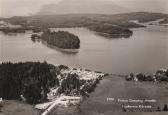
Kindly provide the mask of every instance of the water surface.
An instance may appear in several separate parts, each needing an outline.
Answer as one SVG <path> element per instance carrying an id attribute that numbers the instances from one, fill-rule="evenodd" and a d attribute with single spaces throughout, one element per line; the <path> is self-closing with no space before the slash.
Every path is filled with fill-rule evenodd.
<path id="1" fill-rule="evenodd" d="M 100 71 L 113 73 L 118 74 L 126 74 L 132 72 L 137 72 L 152 73 L 159 68 L 164 68 L 168 67 L 168 28 L 161 26 L 152 25 L 145 28 L 135 29 L 133 30 L 134 34 L 130 38 L 110 39 L 100 36 L 95 33 L 84 28 L 74 28 L 54 29 L 57 30 L 65 30 L 78 35 L 81 41 L 81 46 L 78 53 L 68 53 L 62 52 L 56 49 L 51 48 L 39 42 L 33 42 L 30 37 L 32 33 L 20 34 L 6 35 L 0 32 L 0 45 L 1 43 L 0 52 L 0 61 L 10 61 L 14 62 L 23 61 L 42 61 L 46 60 L 48 62 L 52 64 L 63 64 L 72 66 L 79 67 L 87 68 Z"/>
<path id="2" fill-rule="evenodd" d="M 134 34 L 130 38 L 110 39 L 105 38 L 100 36 L 95 33 L 84 28 L 74 28 L 54 29 L 57 30 L 65 30 L 78 35 L 81 41 L 81 46 L 78 53 L 66 53 L 52 47 L 50 47 L 40 42 L 35 42 L 31 41 L 31 33 L 7 35 L 0 33 L 0 61 L 9 61 L 13 62 L 26 61 L 42 61 L 46 60 L 48 63 L 55 64 L 63 64 L 77 67 L 88 68 L 93 70 L 97 70 L 117 74 L 126 74 L 132 72 L 137 73 L 135 72 L 151 73 L 155 72 L 159 68 L 168 68 L 168 28 L 166 27 L 152 25 L 145 28 L 133 29 Z M 168 103 L 168 90 L 167 84 L 158 84 L 146 82 L 141 83 L 129 82 L 126 81 L 122 78 L 115 76 L 113 76 L 103 79 L 96 89 L 94 93 L 92 93 L 88 99 L 81 104 L 80 109 L 81 113 L 76 109 L 67 108 L 69 110 L 56 110 L 59 114 L 61 113 L 65 115 L 69 114 L 70 115 L 94 115 L 123 115 L 121 107 L 121 103 L 107 102 L 107 98 L 121 98 L 126 99 L 130 98 L 137 99 L 155 99 L 158 101 L 154 104 L 150 104 L 156 108 L 158 106 L 163 106 L 163 104 Z M 166 113 L 137 113 L 135 115 L 166 115 Z M 130 115 L 130 114 L 134 115 L 135 113 L 127 113 L 123 113 Z"/>

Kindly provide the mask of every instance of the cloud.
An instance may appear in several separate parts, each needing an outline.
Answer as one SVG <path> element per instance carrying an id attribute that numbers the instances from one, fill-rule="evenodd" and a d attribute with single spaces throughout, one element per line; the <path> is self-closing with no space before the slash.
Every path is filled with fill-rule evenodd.
<path id="1" fill-rule="evenodd" d="M 168 13 L 168 0 L 111 0 L 114 2 L 122 6 L 127 7 L 133 9 L 137 11 L 144 11 L 159 12 Z"/>
<path id="2" fill-rule="evenodd" d="M 0 0 L 0 16 L 7 17 L 17 15 L 27 15 L 36 13 L 40 8 L 43 5 L 48 4 L 57 3 L 61 0 Z"/>

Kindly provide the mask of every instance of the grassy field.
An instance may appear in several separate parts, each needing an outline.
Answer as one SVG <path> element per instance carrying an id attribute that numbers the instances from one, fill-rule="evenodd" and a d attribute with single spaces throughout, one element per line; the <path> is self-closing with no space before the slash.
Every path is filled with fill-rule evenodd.
<path id="1" fill-rule="evenodd" d="M 164 104 L 168 104 L 168 87 L 167 83 L 163 83 L 145 82 L 128 82 L 124 80 L 125 79 L 120 77 L 114 76 L 111 76 L 107 77 L 103 80 L 101 82 L 96 89 L 94 93 L 92 93 L 88 99 L 82 103 L 80 108 L 81 108 L 82 113 L 80 115 L 106 115 L 120 115 L 119 112 L 122 115 L 128 114 L 131 115 L 130 113 L 135 114 L 134 112 L 140 112 L 135 115 L 167 115 L 168 113 L 164 112 L 156 112 L 156 108 L 158 107 L 163 108 Z M 153 107 L 150 109 L 131 109 L 127 111 L 131 111 L 133 112 L 123 113 L 122 106 L 121 108 L 122 104 L 127 105 L 140 105 L 138 104 L 145 105 L 150 105 Z M 122 103 L 117 101 L 117 99 L 155 99 L 156 101 L 157 102 L 147 103 L 129 103 L 131 102 L 126 103 Z M 107 98 L 114 98 L 114 101 L 107 101 Z"/>
<path id="2" fill-rule="evenodd" d="M 64 109 L 58 109 L 52 112 L 50 115 L 56 115 L 54 114 L 65 115 L 167 115 L 168 113 L 166 112 L 156 112 L 156 109 L 159 105 L 159 107 L 163 108 L 164 104 L 168 104 L 168 96 L 167 98 L 168 92 L 168 87 L 167 83 L 163 83 L 145 82 L 129 82 L 124 79 L 124 78 L 116 76 L 108 76 L 100 82 L 100 83 L 95 90 L 90 96 L 90 97 L 85 100 L 80 106 L 80 107 Z M 121 105 L 124 104 L 131 104 L 135 105 L 138 104 L 146 105 L 150 105 L 153 107 L 150 109 L 139 109 L 137 110 L 133 109 L 132 111 L 124 112 L 123 111 Z M 118 98 L 123 99 L 155 99 L 156 101 L 157 102 L 145 103 L 122 103 L 117 101 Z M 113 98 L 116 100 L 112 101 L 107 101 L 107 98 Z"/>
<path id="3" fill-rule="evenodd" d="M 158 106 L 162 108 L 164 104 L 168 104 L 168 87 L 167 83 L 163 83 L 145 82 L 130 82 L 126 81 L 122 78 L 117 76 L 108 76 L 100 82 L 100 83 L 95 90 L 90 96 L 90 97 L 85 100 L 79 107 L 72 107 L 64 109 L 62 108 L 56 109 L 49 115 L 167 115 L 168 113 L 166 112 L 156 112 L 155 110 Z M 34 107 L 21 102 L 15 101 L 5 101 L 1 104 L 3 105 L 2 112 L 2 114 L 7 115 L 39 115 L 39 112 L 33 108 Z M 142 103 L 145 105 L 151 105 L 152 107 L 151 111 L 152 109 L 153 113 L 148 110 L 139 110 L 131 112 L 123 112 L 121 107 L 122 103 L 116 101 L 118 98 L 123 99 L 154 99 L 157 101 L 154 103 Z M 116 100 L 114 101 L 107 101 L 107 98 L 113 98 Z M 124 104 L 128 104 L 130 103 L 126 103 Z"/>
<path id="4" fill-rule="evenodd" d="M 1 105 L 3 106 L 1 110 L 3 112 L 1 113 L 0 114 L 1 115 L 1 114 L 4 115 L 39 115 L 39 112 L 32 106 L 28 104 L 26 104 L 22 102 L 12 100 L 8 101 L 10 100 L 6 101 L 6 100 L 2 102 Z"/>

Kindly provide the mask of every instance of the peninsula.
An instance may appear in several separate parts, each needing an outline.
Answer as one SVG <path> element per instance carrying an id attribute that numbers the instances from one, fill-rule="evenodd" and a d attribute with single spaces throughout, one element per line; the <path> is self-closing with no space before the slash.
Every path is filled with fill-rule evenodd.
<path id="1" fill-rule="evenodd" d="M 89 96 L 89 93 L 93 92 L 96 86 L 102 78 L 106 76 L 107 74 L 101 72 L 97 72 L 89 70 L 77 68 L 74 68 L 63 65 L 59 65 L 57 66 L 49 64 L 46 62 L 41 63 L 39 62 L 27 62 L 23 63 L 21 62 L 17 63 L 12 63 L 8 62 L 0 64 L 0 96 L 2 99 L 9 100 L 21 100 L 26 102 L 30 104 L 40 104 L 35 107 L 38 109 L 45 109 L 54 103 L 59 101 L 60 103 L 57 103 L 57 105 L 66 106 L 68 106 L 69 102 L 62 101 L 64 97 L 65 98 L 71 98 L 72 100 L 75 96 L 77 100 L 78 101 L 70 103 L 75 105 L 79 103 L 81 99 L 81 97 L 85 97 Z"/>

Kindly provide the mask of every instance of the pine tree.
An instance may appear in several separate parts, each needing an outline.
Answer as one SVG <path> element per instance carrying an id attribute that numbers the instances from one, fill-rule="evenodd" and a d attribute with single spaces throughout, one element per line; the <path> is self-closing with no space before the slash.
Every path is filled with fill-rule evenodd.
<path id="1" fill-rule="evenodd" d="M 166 103 L 163 108 L 163 111 L 168 111 L 168 107 Z"/>

